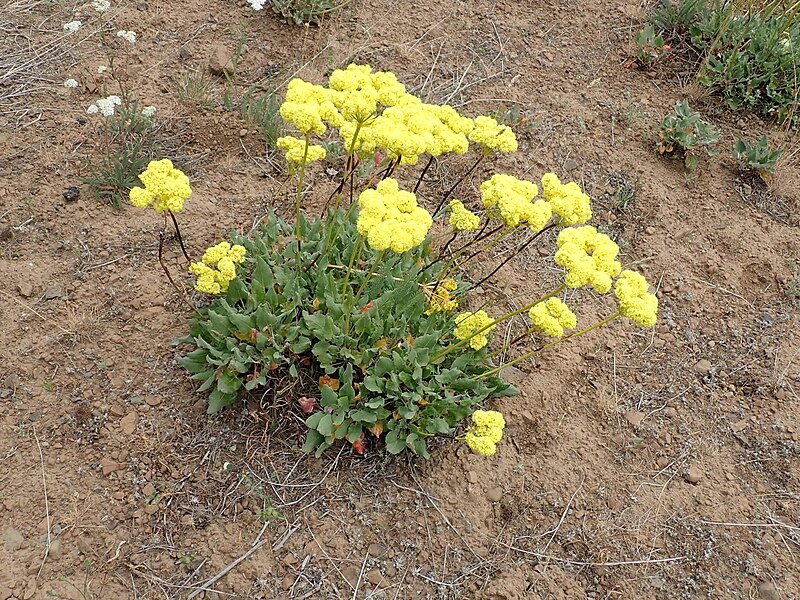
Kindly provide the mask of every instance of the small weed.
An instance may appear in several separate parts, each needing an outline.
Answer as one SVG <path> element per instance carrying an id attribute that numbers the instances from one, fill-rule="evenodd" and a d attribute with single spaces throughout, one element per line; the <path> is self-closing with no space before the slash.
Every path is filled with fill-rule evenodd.
<path id="1" fill-rule="evenodd" d="M 738 162 L 740 170 L 747 172 L 756 173 L 765 179 L 765 174 L 774 174 L 777 162 L 783 153 L 783 149 L 770 150 L 768 139 L 765 134 L 756 143 L 751 143 L 743 139 L 738 139 L 732 150 L 734 156 Z"/>
<path id="2" fill-rule="evenodd" d="M 206 75 L 205 70 L 201 69 L 197 71 L 190 71 L 184 72 L 181 81 L 177 86 L 177 94 L 180 101 L 184 104 L 200 110 L 209 110 L 214 106 L 213 95 L 213 83 Z"/>
<path id="3" fill-rule="evenodd" d="M 121 104 L 119 109 L 104 122 L 105 136 L 102 160 L 98 163 L 89 158 L 87 165 L 90 175 L 84 179 L 84 183 L 90 186 L 97 200 L 107 202 L 116 208 L 121 208 L 123 200 L 132 187 L 139 185 L 138 175 L 159 152 L 159 147 L 155 138 L 155 125 L 152 119 L 141 114 L 138 101 L 133 100 Z"/>
<path id="4" fill-rule="evenodd" d="M 660 31 L 673 35 L 688 32 L 691 27 L 706 14 L 709 0 L 682 0 L 679 4 L 671 0 L 662 0 L 660 4 L 652 11 L 649 18 L 650 24 Z"/>
<path id="5" fill-rule="evenodd" d="M 42 389 L 48 392 L 52 392 L 55 388 L 55 382 L 51 380 L 46 380 L 39 384 Z"/>
<path id="6" fill-rule="evenodd" d="M 636 51 L 636 58 L 642 66 L 649 66 L 661 57 L 664 51 L 671 48 L 665 44 L 664 38 L 660 35 L 657 35 L 652 24 L 648 24 L 636 37 L 637 50 Z"/>
<path id="7" fill-rule="evenodd" d="M 701 119 L 699 113 L 691 109 L 687 101 L 683 100 L 676 103 L 675 113 L 664 118 L 660 124 L 658 139 L 658 151 L 662 154 L 672 154 L 677 153 L 683 156 L 686 167 L 689 172 L 694 172 L 698 166 L 699 160 L 697 154 L 702 148 L 709 156 L 718 153 L 711 148 L 719 142 L 719 132 L 709 123 Z"/>
<path id="8" fill-rule="evenodd" d="M 260 512 L 259 516 L 262 520 L 266 522 L 270 522 L 276 520 L 284 519 L 285 517 L 272 503 L 271 499 L 267 498 L 264 501 L 264 506 Z"/>
<path id="9" fill-rule="evenodd" d="M 789 266 L 795 276 L 787 283 L 787 295 L 790 296 L 796 300 L 800 300 L 800 262 L 791 258 L 789 261 Z"/>
<path id="10" fill-rule="evenodd" d="M 188 572 L 192 571 L 194 563 L 197 557 L 189 552 L 182 554 L 179 560 L 180 565 Z"/>
<path id="11" fill-rule="evenodd" d="M 300 26 L 305 26 L 311 24 L 319 25 L 326 14 L 330 13 L 339 9 L 349 0 L 344 1 L 338 0 L 270 0 L 272 5 L 273 11 L 283 16 L 288 23 Z"/>
<path id="12" fill-rule="evenodd" d="M 244 97 L 239 106 L 240 113 L 245 120 L 257 127 L 264 138 L 268 148 L 273 149 L 283 130 L 283 123 L 279 112 L 281 101 L 275 92 L 271 92 L 256 96 L 252 87 Z"/>

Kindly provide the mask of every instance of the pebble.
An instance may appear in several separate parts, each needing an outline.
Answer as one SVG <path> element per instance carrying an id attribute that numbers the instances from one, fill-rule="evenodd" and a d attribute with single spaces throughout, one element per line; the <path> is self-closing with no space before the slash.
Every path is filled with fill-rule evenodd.
<path id="1" fill-rule="evenodd" d="M 379 557 L 386 553 L 386 548 L 382 545 L 375 543 L 369 545 L 368 550 L 369 554 L 374 557 Z"/>
<path id="2" fill-rule="evenodd" d="M 502 489 L 499 487 L 495 487 L 488 491 L 487 494 L 488 499 L 493 502 L 499 502 L 503 495 Z"/>
<path id="3" fill-rule="evenodd" d="M 234 74 L 235 70 L 232 55 L 225 46 L 221 44 L 217 44 L 212 49 L 208 64 L 209 71 L 214 75 L 221 76 L 225 75 L 230 76 Z"/>
<path id="4" fill-rule="evenodd" d="M 711 371 L 712 366 L 710 361 L 706 359 L 701 359 L 694 365 L 693 370 L 697 373 L 701 375 L 706 375 Z"/>
<path id="5" fill-rule="evenodd" d="M 62 295 L 62 290 L 60 286 L 53 285 L 46 287 L 43 293 L 43 300 L 50 300 L 60 298 Z"/>
<path id="6" fill-rule="evenodd" d="M 667 467 L 670 463 L 670 462 L 668 458 L 664 456 L 659 456 L 657 459 L 656 463 L 659 468 L 659 469 L 663 469 Z"/>
<path id="7" fill-rule="evenodd" d="M 3 540 L 5 548 L 8 552 L 13 552 L 21 548 L 24 541 L 24 536 L 16 529 L 8 525 L 3 531 Z"/>
<path id="8" fill-rule="evenodd" d="M 653 235 L 656 233 L 656 229 L 654 227 L 650 226 L 651 227 L 647 227 L 646 230 L 645 230 L 648 235 Z"/>
<path id="9" fill-rule="evenodd" d="M 31 297 L 33 293 L 33 288 L 32 284 L 26 282 L 18 285 L 17 288 L 20 296 L 27 298 Z"/>
<path id="10" fill-rule="evenodd" d="M 644 412 L 632 410 L 633 411 L 628 411 L 625 415 L 626 420 L 631 424 L 637 428 L 642 422 L 646 415 Z"/>
<path id="11" fill-rule="evenodd" d="M 764 600 L 780 600 L 780 595 L 772 582 L 769 581 L 759 582 L 758 589 L 759 597 Z"/>
<path id="12" fill-rule="evenodd" d="M 468 480 L 471 484 L 475 484 L 477 483 L 479 479 L 478 474 L 474 471 L 469 471 L 468 474 Z"/>
<path id="13" fill-rule="evenodd" d="M 609 499 L 606 503 L 609 509 L 615 512 L 620 510 L 623 507 L 622 502 L 616 499 Z"/>
<path id="14" fill-rule="evenodd" d="M 120 429 L 124 435 L 131 435 L 135 432 L 138 418 L 137 412 L 131 412 L 120 420 Z"/>
<path id="15" fill-rule="evenodd" d="M 65 201 L 69 202 L 73 202 L 78 200 L 80 196 L 80 189 L 75 186 L 69 186 L 63 193 L 63 197 Z"/>
<path id="16" fill-rule="evenodd" d="M 577 169 L 579 165 L 578 164 L 574 159 L 570 158 L 569 158 L 565 160 L 563 167 L 565 171 L 571 171 Z"/>
<path id="17" fill-rule="evenodd" d="M 147 396 L 145 400 L 146 404 L 152 407 L 155 407 L 162 403 L 162 398 L 159 396 Z"/>
<path id="18" fill-rule="evenodd" d="M 379 586 L 385 579 L 378 569 L 374 569 L 369 571 L 367 575 L 367 580 L 375 586 Z"/>
<path id="19" fill-rule="evenodd" d="M 676 417 L 677 415 L 677 410 L 673 407 L 668 407 L 665 411 L 665 413 L 664 413 L 666 417 L 671 419 Z"/>
<path id="20" fill-rule="evenodd" d="M 54 560 L 59 560 L 62 556 L 62 547 L 60 538 L 57 538 L 51 541 L 50 548 L 48 553 L 48 557 Z"/>
<path id="21" fill-rule="evenodd" d="M 684 477 L 687 482 L 694 485 L 698 484 L 702 479 L 704 475 L 702 470 L 694 465 L 689 468 Z"/>
<path id="22" fill-rule="evenodd" d="M 103 458 L 101 461 L 102 472 L 104 476 L 107 476 L 121 468 L 121 465 L 115 461 L 109 458 Z"/>

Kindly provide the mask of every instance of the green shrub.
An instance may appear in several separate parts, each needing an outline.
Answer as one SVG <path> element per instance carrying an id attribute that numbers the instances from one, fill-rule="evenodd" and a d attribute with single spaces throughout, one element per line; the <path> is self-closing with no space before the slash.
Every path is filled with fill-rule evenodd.
<path id="1" fill-rule="evenodd" d="M 676 103 L 675 113 L 664 118 L 660 124 L 658 150 L 662 154 L 679 154 L 684 158 L 687 169 L 694 171 L 698 165 L 698 152 L 702 150 L 709 155 L 717 154 L 712 148 L 719 140 L 719 133 L 711 124 L 701 119 L 700 114 L 689 107 L 688 101 L 684 99 Z"/>
<path id="2" fill-rule="evenodd" d="M 743 139 L 738 139 L 733 148 L 733 154 L 739 164 L 740 170 L 747 171 L 756 172 L 761 174 L 765 173 L 774 174 L 777 162 L 783 153 L 783 149 L 770 150 L 768 139 L 764 134 L 756 143 L 751 143 Z"/>

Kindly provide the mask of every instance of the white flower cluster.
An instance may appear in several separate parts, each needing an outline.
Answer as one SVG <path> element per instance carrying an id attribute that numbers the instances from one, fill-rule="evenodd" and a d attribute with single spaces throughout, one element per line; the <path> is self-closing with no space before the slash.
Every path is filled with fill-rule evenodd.
<path id="1" fill-rule="evenodd" d="M 97 72 L 98 74 L 102 74 L 104 73 L 108 70 L 108 66 L 104 65 L 99 65 L 97 68 Z"/>
<path id="2" fill-rule="evenodd" d="M 87 113 L 92 114 L 97 114 L 98 112 L 105 117 L 109 117 L 115 114 L 115 107 L 121 104 L 121 100 L 119 96 L 113 95 L 98 100 L 87 108 Z"/>
<path id="3" fill-rule="evenodd" d="M 74 33 L 80 29 L 82 22 L 78 20 L 74 20 L 64 24 L 63 29 L 69 33 Z"/>
<path id="4" fill-rule="evenodd" d="M 116 33 L 117 37 L 119 37 L 123 39 L 131 44 L 136 44 L 136 33 L 133 31 L 121 30 Z"/>
<path id="5" fill-rule="evenodd" d="M 68 78 L 70 79 L 65 80 L 63 84 L 65 88 L 72 89 L 77 88 L 79 84 L 78 81 L 72 78 Z"/>
<path id="6" fill-rule="evenodd" d="M 92 5 L 95 10 L 99 13 L 104 13 L 110 9 L 110 0 L 92 0 Z"/>
<path id="7" fill-rule="evenodd" d="M 249 3 L 253 10 L 259 11 L 262 10 L 266 0 L 248 0 Z"/>
<path id="8" fill-rule="evenodd" d="M 155 115 L 157 110 L 155 106 L 150 105 L 142 109 L 141 113 L 144 117 L 149 118 L 153 118 Z"/>

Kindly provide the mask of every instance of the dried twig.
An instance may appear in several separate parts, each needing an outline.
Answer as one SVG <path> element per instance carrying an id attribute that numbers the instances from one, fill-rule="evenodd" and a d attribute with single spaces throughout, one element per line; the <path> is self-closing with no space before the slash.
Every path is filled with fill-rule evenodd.
<path id="1" fill-rule="evenodd" d="M 49 509 L 49 503 L 47 490 L 45 465 L 40 442 L 34 426 L 33 433 L 37 446 L 39 454 L 42 474 L 43 488 L 45 504 L 47 528 L 47 538 L 45 550 L 41 565 L 40 566 L 37 573 L 37 580 L 43 568 L 48 557 L 51 546 L 52 539 L 51 530 L 51 519 Z"/>
<path id="2" fill-rule="evenodd" d="M 199 585 L 186 599 L 190 600 L 209 588 L 211 586 L 238 566 L 242 562 L 248 558 L 265 544 L 267 540 L 263 540 L 252 547 L 237 559 L 233 561 L 216 575 Z"/>

